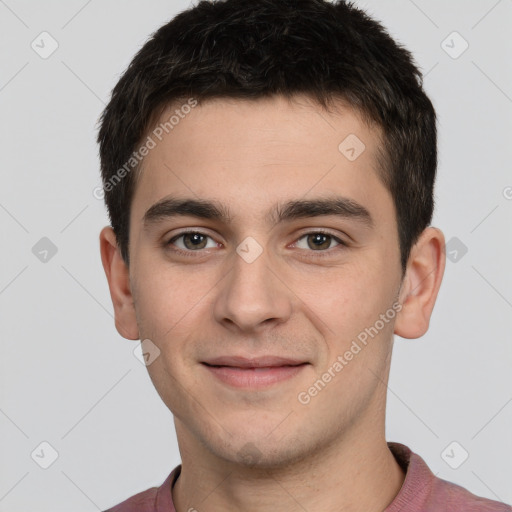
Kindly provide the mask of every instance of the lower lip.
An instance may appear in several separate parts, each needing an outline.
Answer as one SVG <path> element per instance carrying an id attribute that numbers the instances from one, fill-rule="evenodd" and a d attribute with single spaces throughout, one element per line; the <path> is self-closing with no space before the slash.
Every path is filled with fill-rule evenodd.
<path id="1" fill-rule="evenodd" d="M 204 365 L 213 375 L 221 381 L 231 386 L 241 388 L 261 388 L 290 379 L 299 373 L 307 364 L 300 364 L 302 365 L 256 368 L 245 368 L 222 366 L 212 366 Z"/>

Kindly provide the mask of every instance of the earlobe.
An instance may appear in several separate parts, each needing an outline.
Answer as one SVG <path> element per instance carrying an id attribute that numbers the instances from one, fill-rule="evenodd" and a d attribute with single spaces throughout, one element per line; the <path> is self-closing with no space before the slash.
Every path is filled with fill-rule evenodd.
<path id="1" fill-rule="evenodd" d="M 100 234 L 100 250 L 102 263 L 107 279 L 114 309 L 115 319 L 115 326 L 120 335 L 127 339 L 134 340 L 139 339 L 139 335 L 129 277 L 129 270 L 121 255 L 120 251 L 118 247 L 115 234 L 110 226 L 103 228 Z"/>
<path id="2" fill-rule="evenodd" d="M 442 231 L 433 227 L 428 227 L 422 233 L 411 251 L 405 275 L 400 293 L 400 301 L 403 307 L 396 319 L 394 333 L 404 338 L 419 338 L 427 332 L 432 312 L 440 287 L 444 273 L 446 257 L 444 248 L 445 240 Z"/>

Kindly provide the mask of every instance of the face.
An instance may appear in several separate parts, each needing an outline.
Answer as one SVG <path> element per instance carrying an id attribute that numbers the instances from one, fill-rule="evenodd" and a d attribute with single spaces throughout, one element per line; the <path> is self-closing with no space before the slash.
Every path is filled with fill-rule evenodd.
<path id="1" fill-rule="evenodd" d="M 166 134 L 147 155 L 132 203 L 130 230 L 130 283 L 140 340 L 147 340 L 161 352 L 147 368 L 158 392 L 175 417 L 179 441 L 191 449 L 202 450 L 228 461 L 266 466 L 286 465 L 356 432 L 362 436 L 381 419 L 385 393 L 379 379 L 387 378 L 401 274 L 397 227 L 393 199 L 377 175 L 378 130 L 367 127 L 353 110 L 340 106 L 339 112 L 328 114 L 312 101 L 297 97 L 293 102 L 276 97 L 257 101 L 211 100 L 195 107 Z M 164 113 L 163 122 L 173 113 Z"/>

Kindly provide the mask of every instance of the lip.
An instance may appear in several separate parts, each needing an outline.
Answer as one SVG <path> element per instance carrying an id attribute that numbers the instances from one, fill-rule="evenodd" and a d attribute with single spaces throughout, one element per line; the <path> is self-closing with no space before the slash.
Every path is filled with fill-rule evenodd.
<path id="1" fill-rule="evenodd" d="M 204 361 L 203 364 L 210 366 L 232 367 L 241 369 L 260 368 L 267 368 L 289 366 L 297 366 L 307 363 L 306 361 L 298 359 L 278 357 L 280 356 L 267 355 L 258 357 L 250 358 L 239 356 L 221 356 Z"/>
<path id="2" fill-rule="evenodd" d="M 248 358 L 236 356 L 224 356 L 215 358 L 202 363 L 205 368 L 217 379 L 231 387 L 255 390 L 269 387 L 275 384 L 283 382 L 292 378 L 302 371 L 309 363 L 302 360 L 272 356 L 265 356 L 253 358 Z"/>

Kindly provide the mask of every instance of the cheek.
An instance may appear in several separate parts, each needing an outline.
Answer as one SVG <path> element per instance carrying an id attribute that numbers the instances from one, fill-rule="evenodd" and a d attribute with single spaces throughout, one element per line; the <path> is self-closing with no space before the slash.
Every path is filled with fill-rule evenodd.
<path id="1" fill-rule="evenodd" d="M 374 265 L 367 260 L 351 267 L 341 267 L 337 270 L 333 269 L 321 279 L 303 279 L 301 297 L 307 306 L 304 310 L 306 315 L 311 311 L 310 320 L 325 337 L 329 342 L 331 357 L 344 352 L 359 335 L 364 341 L 365 335 L 370 329 L 375 338 L 375 323 L 378 322 L 378 338 L 388 337 L 392 327 L 392 318 L 387 318 L 383 326 L 379 316 L 385 313 L 392 306 L 393 298 L 393 281 L 391 272 L 386 273 L 381 262 L 382 258 L 376 258 Z"/>
<path id="2" fill-rule="evenodd" d="M 141 328 L 157 338 L 165 338 L 182 324 L 187 322 L 194 315 L 196 310 L 200 307 L 205 294 L 209 288 L 205 281 L 193 273 L 171 268 L 168 264 L 158 264 L 153 261 L 139 266 L 140 270 L 137 276 L 137 293 L 135 299 L 136 310 L 141 323 Z"/>
<path id="3" fill-rule="evenodd" d="M 194 363 L 194 350 L 197 346 L 197 342 L 204 334 L 211 304 L 207 292 L 211 288 L 203 277 L 182 269 L 171 268 L 168 263 L 159 265 L 154 262 L 139 266 L 138 282 L 135 306 L 141 339 L 149 339 L 155 344 L 160 352 L 159 356 L 147 369 L 157 389 L 164 394 L 170 389 L 179 396 L 179 382 L 184 382 L 191 379 L 192 373 L 187 373 L 187 368 Z M 167 404 L 170 399 L 162 397 Z"/>
<path id="4" fill-rule="evenodd" d="M 343 329 L 357 323 L 357 319 L 368 317 L 374 309 L 378 300 L 379 288 L 383 285 L 375 280 L 373 276 L 363 264 L 352 264 L 329 269 L 321 275 L 312 273 L 301 280 L 300 288 L 302 288 L 301 297 L 305 297 L 305 301 L 332 330 Z"/>

